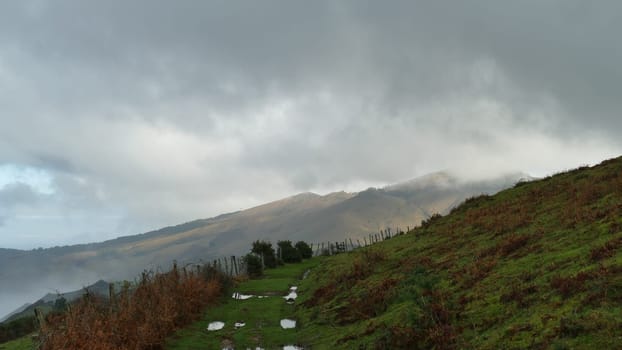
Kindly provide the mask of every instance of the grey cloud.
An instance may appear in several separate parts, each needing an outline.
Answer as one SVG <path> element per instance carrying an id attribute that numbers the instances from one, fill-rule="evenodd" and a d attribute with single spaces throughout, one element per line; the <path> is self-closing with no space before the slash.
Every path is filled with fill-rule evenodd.
<path id="1" fill-rule="evenodd" d="M 619 138 L 622 81 L 619 33 L 622 6 L 618 2 L 542 1 L 503 3 L 496 1 L 272 1 L 250 2 L 220 1 L 76 1 L 17 1 L 0 4 L 0 123 L 0 163 L 24 164 L 44 169 L 52 175 L 58 193 L 39 205 L 54 213 L 100 213 L 121 217 L 113 234 L 126 234 L 237 209 L 304 190 L 352 188 L 353 184 L 385 184 L 444 168 L 458 168 L 475 175 L 512 170 L 546 172 L 615 155 L 622 150 Z"/>
<path id="2" fill-rule="evenodd" d="M 12 206 L 33 204 L 39 200 L 39 195 L 28 185 L 20 183 L 13 184 L 7 185 L 0 189 L 0 205 L 5 206 Z"/>

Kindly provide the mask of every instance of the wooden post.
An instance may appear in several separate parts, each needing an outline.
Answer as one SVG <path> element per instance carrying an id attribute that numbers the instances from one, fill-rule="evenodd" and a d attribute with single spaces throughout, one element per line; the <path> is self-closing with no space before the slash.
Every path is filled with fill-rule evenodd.
<path id="1" fill-rule="evenodd" d="M 232 262 L 232 267 L 234 267 L 233 271 L 234 271 L 236 277 L 239 273 L 236 257 L 235 256 L 231 256 Z"/>
<path id="2" fill-rule="evenodd" d="M 350 244 L 353 251 L 355 248 L 354 246 L 351 238 L 349 238 Z"/>
<path id="3" fill-rule="evenodd" d="M 361 246 L 361 244 L 359 239 L 357 239 L 358 247 L 359 249 Z"/>
<path id="4" fill-rule="evenodd" d="M 365 237 L 363 237 L 365 246 L 366 248 L 368 244 L 367 245 L 367 241 Z"/>

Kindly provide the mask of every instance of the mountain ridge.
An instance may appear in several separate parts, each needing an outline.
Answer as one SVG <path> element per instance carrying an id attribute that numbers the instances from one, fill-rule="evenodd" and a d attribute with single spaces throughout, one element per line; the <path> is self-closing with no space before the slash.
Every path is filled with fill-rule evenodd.
<path id="1" fill-rule="evenodd" d="M 302 240 L 312 243 L 340 240 L 366 236 L 381 229 L 413 227 L 435 212 L 446 213 L 457 203 L 471 196 L 483 193 L 493 193 L 510 185 L 504 178 L 498 181 L 469 182 L 451 187 L 430 186 L 413 189 L 395 187 L 391 188 L 370 189 L 355 193 L 337 192 L 322 195 L 306 192 L 243 210 L 219 215 L 211 218 L 196 220 L 132 236 L 126 236 L 102 242 L 28 251 L 12 250 L 0 251 L 0 299 L 11 293 L 16 295 L 14 306 L 29 300 L 22 300 L 23 289 L 31 291 L 30 298 L 36 297 L 35 290 L 76 289 L 89 281 L 131 279 L 144 269 L 166 268 L 175 260 L 181 262 L 199 262 L 230 255 L 241 255 L 248 251 L 249 243 L 255 240 L 269 240 L 276 244 L 276 240 L 288 239 L 294 241 Z M 417 183 L 416 179 L 407 182 Z"/>

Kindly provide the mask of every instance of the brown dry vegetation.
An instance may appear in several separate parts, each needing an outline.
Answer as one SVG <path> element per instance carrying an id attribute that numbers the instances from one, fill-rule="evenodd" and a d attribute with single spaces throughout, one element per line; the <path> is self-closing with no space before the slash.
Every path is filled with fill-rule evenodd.
<path id="1" fill-rule="evenodd" d="M 175 330 L 197 319 L 208 305 L 214 303 L 223 291 L 223 287 L 227 282 L 226 278 L 208 266 L 190 271 L 175 267 L 167 273 L 143 273 L 136 288 L 131 288 L 128 282 L 120 293 L 111 293 L 110 301 L 87 294 L 82 300 L 70 307 L 66 313 L 48 316 L 41 326 L 40 336 L 41 350 L 63 349 L 81 349 L 100 350 L 123 349 L 162 349 L 165 337 Z"/>
<path id="2" fill-rule="evenodd" d="M 337 348 L 394 349 L 512 348 L 561 349 L 622 348 L 622 226 L 622 156 L 590 168 L 580 168 L 540 180 L 519 184 L 494 196 L 484 195 L 468 199 L 445 217 L 436 216 L 408 234 L 345 256 L 331 257 L 307 283 L 310 293 L 301 299 L 307 309 L 300 312 L 315 337 L 320 328 L 326 336 L 314 340 Z M 321 309 L 321 323 L 315 321 L 317 304 Z M 384 257 L 372 262 L 371 255 Z"/>

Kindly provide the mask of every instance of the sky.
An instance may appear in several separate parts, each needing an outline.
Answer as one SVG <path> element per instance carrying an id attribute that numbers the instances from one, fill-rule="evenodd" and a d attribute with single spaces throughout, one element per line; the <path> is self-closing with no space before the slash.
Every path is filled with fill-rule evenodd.
<path id="1" fill-rule="evenodd" d="M 238 210 L 305 191 L 321 193 L 342 190 L 352 191 L 394 183 L 440 170 L 449 170 L 468 178 L 484 178 L 515 171 L 542 176 L 622 155 L 622 40 L 622 4 L 618 1 L 363 1 L 268 1 L 168 1 L 150 0 L 66 1 L 14 0 L 0 3 L 0 247 L 26 249 L 105 240 Z"/>

